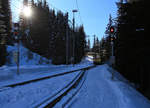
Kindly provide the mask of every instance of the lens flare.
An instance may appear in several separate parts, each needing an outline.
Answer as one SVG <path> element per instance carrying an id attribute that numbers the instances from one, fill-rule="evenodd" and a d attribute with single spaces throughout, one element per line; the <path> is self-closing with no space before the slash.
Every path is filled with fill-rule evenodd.
<path id="1" fill-rule="evenodd" d="M 24 7 L 23 10 L 23 14 L 27 17 L 31 17 L 32 13 L 32 11 L 30 7 Z"/>

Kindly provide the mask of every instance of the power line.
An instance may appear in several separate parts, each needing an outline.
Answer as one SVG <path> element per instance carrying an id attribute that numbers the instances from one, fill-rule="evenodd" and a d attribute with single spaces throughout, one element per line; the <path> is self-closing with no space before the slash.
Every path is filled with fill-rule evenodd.
<path id="1" fill-rule="evenodd" d="M 80 11 L 78 3 L 78 0 L 76 0 L 76 5 L 79 12 L 79 15 L 81 23 L 83 24 L 83 22 Z"/>

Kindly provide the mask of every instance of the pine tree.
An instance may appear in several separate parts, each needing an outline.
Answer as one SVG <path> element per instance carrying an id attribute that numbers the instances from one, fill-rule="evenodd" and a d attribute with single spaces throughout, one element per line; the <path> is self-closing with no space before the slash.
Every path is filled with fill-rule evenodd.
<path id="1" fill-rule="evenodd" d="M 105 43 L 104 36 L 100 41 L 99 43 L 100 51 L 99 50 L 101 62 L 104 63 L 105 61 L 105 57 L 106 59 L 105 55 L 105 51 L 104 46 Z"/>
<path id="2" fill-rule="evenodd" d="M 110 32 L 110 29 L 113 25 L 113 20 L 111 15 L 110 13 L 109 20 L 109 21 L 106 28 L 105 35 L 105 46 L 104 44 L 105 48 L 105 52 L 106 50 L 105 54 L 107 55 L 105 55 L 106 57 L 107 62 L 109 60 L 111 55 L 112 50 L 111 46 L 112 48 L 111 44 L 111 40 L 112 36 Z"/>
<path id="3" fill-rule="evenodd" d="M 147 4 L 147 1 L 141 1 L 137 2 L 127 3 L 123 3 L 121 2 L 117 3 L 118 7 L 118 20 L 116 40 L 116 47 L 115 45 L 116 51 L 116 65 L 118 70 L 127 78 L 132 82 L 140 84 L 140 88 L 145 94 L 150 88 L 150 81 L 149 79 L 150 75 L 148 72 L 150 71 L 148 67 L 150 58 L 149 56 L 150 52 L 148 45 L 149 41 L 150 43 L 150 37 L 145 34 L 146 32 L 149 33 L 148 30 L 149 22 L 150 24 L 149 18 L 149 14 L 145 12 L 147 11 L 145 10 L 149 10 L 149 6 L 145 5 Z"/>
<path id="4" fill-rule="evenodd" d="M 0 3 L 0 52 L 1 50 L 0 55 L 0 66 L 5 64 L 6 60 L 7 53 L 6 50 L 6 45 L 11 44 L 11 31 L 10 33 L 11 29 L 11 14 L 10 9 L 9 0 L 1 0 Z"/>
<path id="5" fill-rule="evenodd" d="M 96 36 L 94 34 L 93 45 L 92 52 L 95 52 L 96 50 Z"/>
<path id="6" fill-rule="evenodd" d="M 80 62 L 85 55 L 86 42 L 85 37 L 86 39 L 86 33 L 85 35 L 84 27 L 82 26 L 80 26 L 78 30 L 78 35 L 76 39 L 76 48 L 75 46 L 76 50 L 75 48 L 76 54 L 76 58 L 75 56 L 76 62 L 76 63 Z"/>
<path id="7" fill-rule="evenodd" d="M 86 49 L 87 47 L 87 52 L 90 52 L 91 47 L 91 43 L 89 38 L 87 42 L 87 46 Z"/>
<path id="8" fill-rule="evenodd" d="M 84 55 L 85 45 L 85 34 L 84 29 L 82 26 L 78 28 L 76 28 L 76 33 L 75 31 L 73 35 L 72 28 L 69 26 L 68 21 L 68 14 L 63 12 L 59 11 L 56 13 L 55 14 L 55 10 L 50 9 L 48 5 L 47 4 L 46 0 L 42 1 L 37 1 L 37 3 L 34 3 L 34 0 L 32 0 L 31 3 L 32 10 L 34 11 L 34 12 L 31 19 L 30 18 L 30 22 L 28 25 L 26 18 L 23 17 L 25 16 L 19 16 L 24 20 L 19 21 L 24 23 L 21 23 L 22 32 L 23 40 L 23 44 L 28 48 L 34 52 L 35 52 L 41 55 L 50 59 L 51 57 L 53 65 L 54 64 L 62 64 L 66 63 L 66 36 L 68 32 L 69 38 L 69 54 L 68 52 L 69 58 L 69 63 L 71 63 L 71 55 L 73 55 L 73 49 L 72 45 L 74 36 L 76 37 L 75 42 L 76 40 L 76 46 L 75 50 L 81 54 L 76 54 L 80 56 L 76 56 L 76 63 L 80 61 Z M 25 32 L 28 28 L 29 32 L 29 36 L 27 36 Z M 23 2 L 27 2 L 26 0 Z"/>
<path id="9" fill-rule="evenodd" d="M 67 16 L 65 15 L 60 11 L 57 13 L 57 19 L 56 17 L 57 21 L 57 29 L 56 27 L 57 31 L 56 38 L 54 42 L 55 42 L 55 46 L 54 44 L 55 50 L 53 48 L 54 54 L 53 61 L 51 61 L 55 64 L 64 64 L 66 61 L 65 62 L 66 58 L 66 26 L 65 26 L 67 22 L 66 19 L 67 21 Z"/>

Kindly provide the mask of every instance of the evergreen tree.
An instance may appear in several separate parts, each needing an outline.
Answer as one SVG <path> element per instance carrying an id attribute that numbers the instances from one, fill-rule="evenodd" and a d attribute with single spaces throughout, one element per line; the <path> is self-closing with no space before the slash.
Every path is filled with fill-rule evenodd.
<path id="1" fill-rule="evenodd" d="M 106 60 L 106 54 L 105 45 L 105 41 L 104 37 L 100 40 L 99 44 L 100 48 L 99 47 L 100 50 L 99 52 L 100 54 L 101 61 L 103 64 Z"/>
<path id="2" fill-rule="evenodd" d="M 73 35 L 72 28 L 69 26 L 68 21 L 68 14 L 60 11 L 59 10 L 56 14 L 54 10 L 50 9 L 48 5 L 47 4 L 46 0 L 42 1 L 38 1 L 37 3 L 34 3 L 34 0 L 32 0 L 31 3 L 32 10 L 34 11 L 34 12 L 30 20 L 27 20 L 22 14 L 20 22 L 21 24 L 21 28 L 23 44 L 28 48 L 33 51 L 41 55 L 52 59 L 52 63 L 55 64 L 62 64 L 66 63 L 66 37 L 68 32 L 69 38 L 69 44 L 68 42 L 69 50 L 69 63 L 71 63 L 71 57 L 73 54 L 73 40 L 75 36 L 75 47 L 76 45 L 75 51 L 80 52 L 78 53 L 80 54 L 76 53 L 76 63 L 80 61 L 84 55 L 85 45 L 85 34 L 83 26 L 76 28 L 76 30 Z M 29 32 L 27 35 L 26 31 L 30 31 Z M 24 5 L 27 1 L 27 0 L 23 1 L 25 2 Z"/>
<path id="3" fill-rule="evenodd" d="M 90 52 L 91 48 L 91 46 L 90 39 L 88 39 L 86 43 L 86 52 Z"/>
<path id="4" fill-rule="evenodd" d="M 93 45 L 92 52 L 96 52 L 96 36 L 94 34 Z"/>
<path id="5" fill-rule="evenodd" d="M 4 65 L 6 61 L 7 52 L 6 51 L 6 45 L 11 44 L 12 40 L 11 42 L 11 31 L 10 33 L 11 29 L 11 18 L 10 5 L 10 1 L 8 0 L 1 0 L 0 3 L 0 66 Z"/>
<path id="6" fill-rule="evenodd" d="M 55 45 L 54 46 L 53 52 L 54 54 L 53 59 L 53 63 L 56 64 L 62 64 L 66 63 L 65 59 L 66 61 L 66 27 L 68 18 L 67 14 L 64 15 L 60 10 L 57 14 L 57 19 L 56 17 L 57 21 L 57 26 L 56 31 L 57 29 L 56 33 L 57 31 L 56 37 L 54 41 Z"/>
<path id="7" fill-rule="evenodd" d="M 109 21 L 106 28 L 105 35 L 101 40 L 99 43 L 99 50 L 102 62 L 103 62 L 109 61 L 111 54 L 112 50 L 111 41 L 112 36 L 113 37 L 110 31 L 110 29 L 113 25 L 114 28 L 114 23 L 112 18 L 110 14 L 109 19 Z"/>
<path id="8" fill-rule="evenodd" d="M 86 33 L 85 35 L 84 27 L 83 26 L 79 27 L 79 28 L 77 32 L 78 32 L 76 38 L 76 42 L 75 40 L 76 44 L 75 47 L 76 45 L 75 49 L 76 55 L 75 53 L 76 56 L 75 57 L 76 63 L 80 62 L 81 60 L 85 55 L 86 42 L 85 37 L 86 39 Z"/>
<path id="9" fill-rule="evenodd" d="M 111 33 L 110 34 L 110 29 L 113 25 L 113 20 L 111 16 L 110 14 L 109 19 L 109 21 L 106 28 L 105 35 L 105 46 L 106 56 L 105 54 L 107 62 L 110 58 L 112 50 L 111 41 L 112 36 L 113 37 Z"/>
<path id="10" fill-rule="evenodd" d="M 144 1 L 139 0 L 138 2 L 128 2 L 130 3 L 121 2 L 117 3 L 118 7 L 118 18 L 117 25 L 116 42 L 115 46 L 116 50 L 116 68 L 127 78 L 132 82 L 140 84 L 140 88 L 144 93 L 148 93 L 148 92 L 150 89 L 150 81 L 149 79 L 150 75 L 148 72 L 150 71 L 148 67 L 150 58 L 149 56 L 150 52 L 148 45 L 149 41 L 150 43 L 150 38 L 145 33 L 147 32 L 148 34 L 148 27 L 150 22 L 149 19 L 149 14 L 145 12 L 147 11 L 145 10 L 149 10 L 149 6 L 145 4 L 149 3 L 148 2 L 143 0 Z"/>

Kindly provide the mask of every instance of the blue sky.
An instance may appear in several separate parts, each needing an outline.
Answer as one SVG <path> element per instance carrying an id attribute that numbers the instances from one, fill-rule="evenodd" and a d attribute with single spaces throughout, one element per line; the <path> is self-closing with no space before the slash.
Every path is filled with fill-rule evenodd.
<path id="1" fill-rule="evenodd" d="M 118 0 L 78 0 L 79 10 L 80 8 L 80 13 L 82 21 L 80 21 L 80 18 L 79 13 L 76 13 L 76 22 L 79 26 L 83 22 L 85 29 L 86 34 L 89 35 L 91 36 L 89 37 L 93 37 L 94 34 L 100 38 L 104 35 L 105 29 L 108 22 L 109 16 L 109 14 L 112 14 L 113 17 L 116 17 L 117 9 L 115 2 Z M 63 11 L 68 11 L 70 16 L 70 19 L 72 19 L 72 9 L 77 9 L 76 2 L 76 0 L 49 0 L 49 3 L 52 4 L 52 8 L 53 6 L 53 5 L 57 7 Z"/>
<path id="2" fill-rule="evenodd" d="M 93 36 L 94 34 L 99 37 L 100 40 L 103 36 L 106 28 L 107 22 L 108 24 L 109 14 L 113 15 L 112 16 L 112 17 L 116 17 L 117 9 L 117 7 L 115 3 L 116 2 L 119 0 L 78 0 L 78 4 L 81 17 L 80 19 L 79 12 L 75 14 L 76 21 L 76 26 L 79 25 L 84 24 L 84 26 L 86 34 L 90 36 L 90 40 L 93 40 Z M 50 8 L 54 8 L 55 10 L 59 10 L 59 9 L 64 12 L 69 12 L 69 19 L 72 20 L 72 9 L 77 9 L 76 0 L 47 0 L 47 1 L 49 4 Z M 16 7 L 18 7 L 19 7 L 19 1 L 23 1 L 21 0 L 12 0 L 12 4 L 13 4 L 12 8 L 14 20 L 16 21 L 18 12 L 18 9 Z M 14 5 L 17 6 L 15 7 L 14 7 Z"/>

